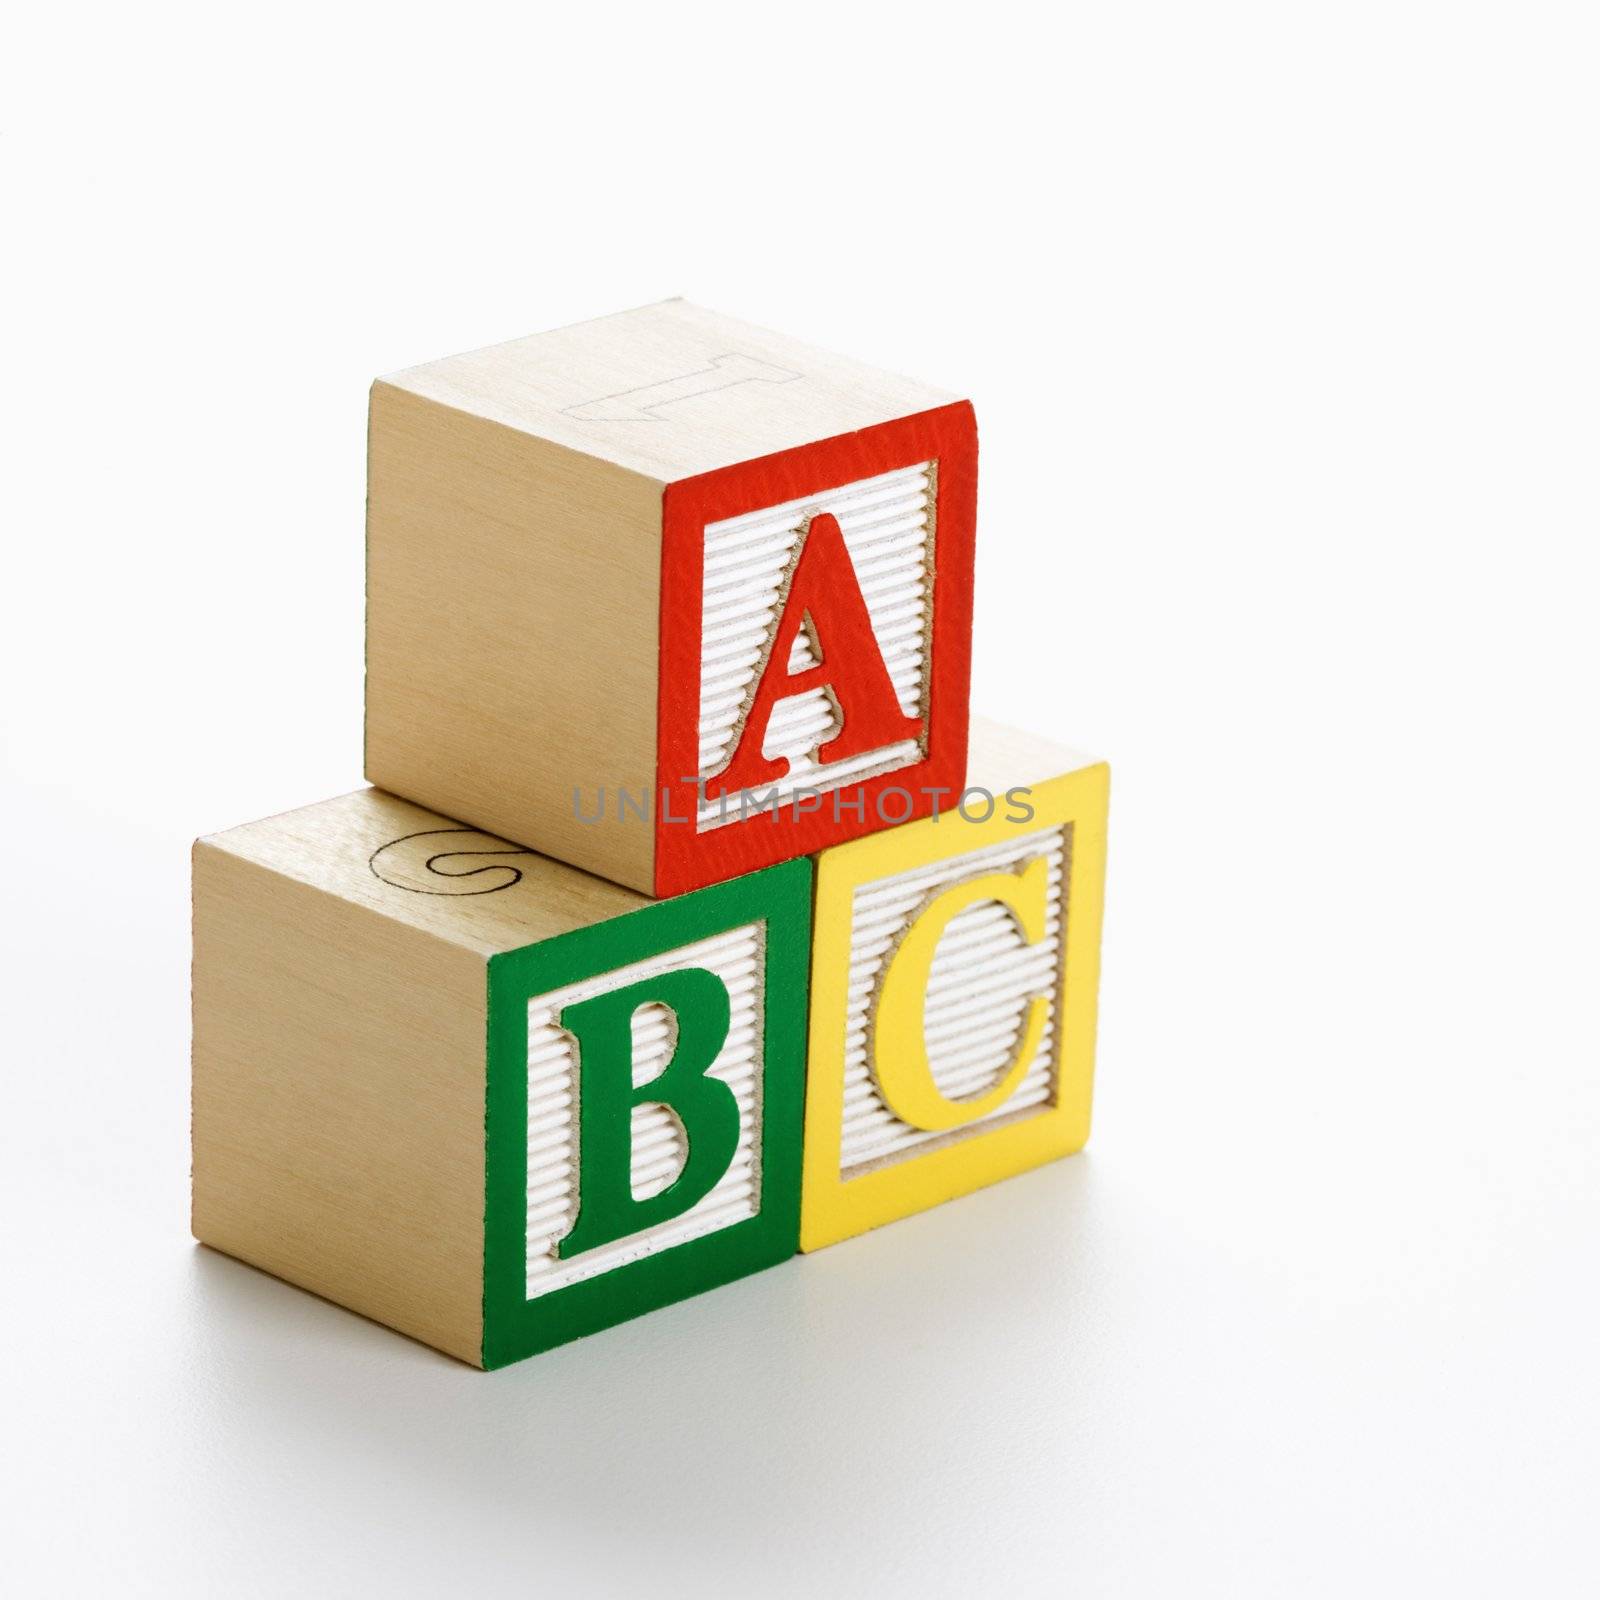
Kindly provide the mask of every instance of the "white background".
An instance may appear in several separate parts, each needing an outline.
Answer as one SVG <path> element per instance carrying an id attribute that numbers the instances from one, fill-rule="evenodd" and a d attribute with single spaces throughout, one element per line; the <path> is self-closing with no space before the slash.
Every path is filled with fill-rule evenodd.
<path id="1" fill-rule="evenodd" d="M 10 19 L 0 60 L 4 668 L 3 1493 L 5 1587 L 32 1594 L 1592 1595 L 1597 1466 L 1596 571 L 1600 268 L 1596 20 L 1587 4 L 764 6 L 31 6 Z M 487 1378 L 187 1241 L 187 841 L 359 783 L 364 392 L 375 373 L 677 292 L 974 396 L 983 434 L 976 703 L 1114 761 L 1098 1126 L 1086 1156 Z"/>

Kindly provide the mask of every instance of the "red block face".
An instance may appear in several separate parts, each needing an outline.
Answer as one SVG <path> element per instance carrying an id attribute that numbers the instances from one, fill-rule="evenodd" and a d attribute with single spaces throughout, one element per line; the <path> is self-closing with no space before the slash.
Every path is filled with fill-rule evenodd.
<path id="1" fill-rule="evenodd" d="M 953 806 L 965 777 L 977 448 L 973 409 L 963 402 L 670 483 L 664 497 L 655 893 L 674 895 Z"/>

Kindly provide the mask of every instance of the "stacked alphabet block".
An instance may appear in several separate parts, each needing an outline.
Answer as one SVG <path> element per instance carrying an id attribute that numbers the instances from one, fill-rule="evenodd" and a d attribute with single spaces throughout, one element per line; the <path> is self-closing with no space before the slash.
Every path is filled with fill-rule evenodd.
<path id="1" fill-rule="evenodd" d="M 418 367 L 373 386 L 369 442 L 366 774 L 373 787 L 199 841 L 194 854 L 193 1225 L 197 1238 L 478 1365 L 496 1367 L 1078 1150 L 1088 1136 L 1107 802 L 1107 768 L 967 716 L 978 445 L 972 407 L 947 395 L 675 301 Z"/>

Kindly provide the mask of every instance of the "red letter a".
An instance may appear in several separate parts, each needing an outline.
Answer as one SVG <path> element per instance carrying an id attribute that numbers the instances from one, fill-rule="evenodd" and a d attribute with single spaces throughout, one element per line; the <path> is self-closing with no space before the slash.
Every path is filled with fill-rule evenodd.
<path id="1" fill-rule="evenodd" d="M 839 732 L 816 751 L 819 762 L 834 762 L 920 736 L 921 722 L 903 713 L 871 625 L 869 614 L 836 516 L 825 512 L 812 516 L 784 601 L 784 608 L 736 749 L 726 767 L 706 784 L 708 798 L 749 789 L 787 775 L 791 764 L 786 757 L 765 758 L 763 747 L 772 710 L 779 701 L 827 685 L 843 719 Z M 803 619 L 808 616 L 820 664 L 791 674 L 790 655 Z"/>

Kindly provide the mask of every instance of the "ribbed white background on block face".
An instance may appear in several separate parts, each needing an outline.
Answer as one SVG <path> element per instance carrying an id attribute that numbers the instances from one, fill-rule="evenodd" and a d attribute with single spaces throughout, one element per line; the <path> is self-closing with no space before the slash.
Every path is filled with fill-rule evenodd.
<path id="1" fill-rule="evenodd" d="M 778 621 L 780 592 L 808 518 L 829 511 L 838 521 L 902 709 L 910 716 L 924 716 L 933 564 L 931 464 L 927 463 L 707 526 L 705 532 L 698 776 L 709 779 L 726 766 L 736 747 L 756 675 Z M 779 799 L 806 788 L 825 791 L 913 763 L 923 752 L 915 740 L 823 766 L 813 753 L 839 730 L 839 716 L 827 693 L 820 687 L 781 701 L 774 707 L 764 742 L 764 755 L 788 757 L 791 772 L 773 787 Z M 698 832 L 740 819 L 740 796 L 731 794 L 700 806 Z M 803 627 L 788 662 L 792 672 L 818 664 Z M 765 785 L 751 796 L 767 796 Z"/>
<path id="2" fill-rule="evenodd" d="M 758 1211 L 764 948 L 761 924 L 752 924 L 529 1000 L 526 1294 L 531 1299 L 752 1217 Z M 666 1223 L 564 1262 L 555 1253 L 576 1219 L 578 1159 L 578 1054 L 575 1040 L 555 1020 L 565 1006 L 662 973 L 693 967 L 704 967 L 722 979 L 731 994 L 728 1038 L 706 1075 L 727 1082 L 740 1108 L 740 1138 L 733 1161 L 716 1186 L 693 1209 Z M 687 1154 L 682 1126 L 666 1106 L 644 1103 L 633 1112 L 631 1182 L 636 1199 L 664 1191 L 680 1174 Z M 646 1004 L 633 1017 L 633 1080 L 636 1087 L 658 1077 L 670 1062 L 677 1027 L 666 1007 Z"/>
<path id="3" fill-rule="evenodd" d="M 982 1130 L 988 1122 L 1049 1103 L 1054 1095 L 1062 924 L 1068 885 L 1067 833 L 1059 827 L 860 886 L 853 896 L 841 1149 L 841 1173 L 909 1152 L 932 1140 L 946 1140 Z M 988 1115 L 950 1132 L 926 1132 L 903 1123 L 885 1106 L 870 1072 L 867 1030 L 885 962 L 930 896 L 959 882 L 1001 871 L 1015 871 L 1041 855 L 1048 863 L 1046 938 L 1028 945 L 1010 910 L 998 902 L 975 903 L 951 920 L 943 933 L 931 967 L 925 1010 L 925 1039 L 935 1082 L 948 1099 L 974 1099 L 1002 1077 L 1018 1048 L 1029 1002 L 1036 997 L 1048 1000 L 1049 1013 L 1036 1055 L 1014 1094 Z"/>

